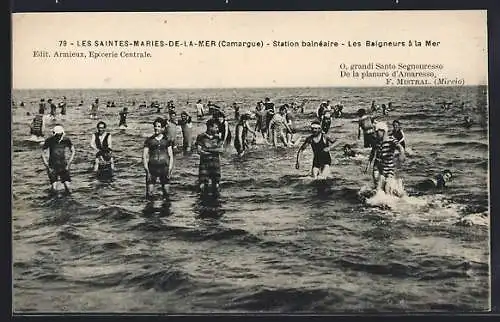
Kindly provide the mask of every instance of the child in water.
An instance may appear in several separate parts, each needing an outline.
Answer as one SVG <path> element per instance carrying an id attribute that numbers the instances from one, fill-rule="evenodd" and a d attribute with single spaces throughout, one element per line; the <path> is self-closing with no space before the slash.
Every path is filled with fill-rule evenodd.
<path id="1" fill-rule="evenodd" d="M 331 111 L 327 110 L 326 109 L 323 115 L 322 115 L 320 123 L 321 123 L 321 127 L 322 131 L 326 134 L 329 130 L 331 126 L 332 118 Z"/>
<path id="2" fill-rule="evenodd" d="M 401 146 L 406 149 L 405 140 L 405 136 L 403 131 L 402 131 L 400 122 L 398 120 L 394 120 L 393 123 L 393 129 L 392 134 L 391 134 Z"/>
<path id="3" fill-rule="evenodd" d="M 356 157 L 356 152 L 353 150 L 351 145 L 349 144 L 345 144 L 343 148 L 344 157 L 348 157 L 348 158 L 352 157 Z"/>
<path id="4" fill-rule="evenodd" d="M 472 126 L 473 122 L 470 116 L 466 116 L 465 115 L 464 120 L 463 126 L 466 128 L 470 128 Z"/>

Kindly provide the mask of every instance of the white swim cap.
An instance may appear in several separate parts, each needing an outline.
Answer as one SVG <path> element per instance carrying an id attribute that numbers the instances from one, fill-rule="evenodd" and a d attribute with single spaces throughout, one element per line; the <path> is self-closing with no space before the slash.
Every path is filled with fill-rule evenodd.
<path id="1" fill-rule="evenodd" d="M 63 134 L 64 132 L 64 128 L 62 126 L 58 125 L 56 125 L 53 130 L 54 133 L 57 134 Z"/>
<path id="2" fill-rule="evenodd" d="M 375 125 L 375 131 L 382 130 L 386 132 L 386 134 L 389 130 L 388 126 L 386 122 L 376 122 Z"/>

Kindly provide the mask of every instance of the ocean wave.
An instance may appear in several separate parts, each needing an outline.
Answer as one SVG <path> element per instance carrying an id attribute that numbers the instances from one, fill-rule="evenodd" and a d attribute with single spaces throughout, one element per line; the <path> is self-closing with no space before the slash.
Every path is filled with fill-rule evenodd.
<path id="1" fill-rule="evenodd" d="M 475 149 L 473 150 L 485 151 L 489 149 L 489 145 L 487 143 L 479 142 L 475 142 L 471 141 L 467 142 L 461 141 L 456 141 L 454 142 L 446 142 L 442 144 L 446 147 L 458 147 L 466 150 Z"/>
<path id="2" fill-rule="evenodd" d="M 195 285 L 186 273 L 171 267 L 153 271 L 135 272 L 128 275 L 121 283 L 126 286 L 131 287 L 135 287 L 147 290 L 152 289 L 162 292 L 173 292 L 178 291 L 179 288 L 187 288 L 192 289 Z"/>
<path id="3" fill-rule="evenodd" d="M 236 309 L 248 311 L 281 312 L 290 312 L 313 311 L 325 300 L 333 301 L 338 303 L 342 303 L 342 296 L 334 294 L 326 290 L 320 289 L 285 288 L 269 289 L 271 288 L 263 288 L 255 290 L 249 295 L 240 296 L 235 298 L 232 303 L 226 306 L 227 309 Z"/>

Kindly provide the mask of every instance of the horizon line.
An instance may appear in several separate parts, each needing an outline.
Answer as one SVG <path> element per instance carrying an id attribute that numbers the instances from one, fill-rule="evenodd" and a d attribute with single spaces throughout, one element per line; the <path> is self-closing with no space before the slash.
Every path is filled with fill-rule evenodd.
<path id="1" fill-rule="evenodd" d="M 308 86 L 304 85 L 290 86 L 277 86 L 267 87 L 259 86 L 237 87 L 113 87 L 108 88 L 86 87 L 51 88 L 38 88 L 34 87 L 30 88 L 11 88 L 12 91 L 19 90 L 199 90 L 222 89 L 283 89 L 306 88 L 440 88 L 465 87 L 490 86 L 487 84 L 473 84 L 471 85 L 450 85 L 428 86 L 408 85 L 410 86 L 379 86 L 375 85 L 369 86 L 336 86 L 326 85 Z"/>

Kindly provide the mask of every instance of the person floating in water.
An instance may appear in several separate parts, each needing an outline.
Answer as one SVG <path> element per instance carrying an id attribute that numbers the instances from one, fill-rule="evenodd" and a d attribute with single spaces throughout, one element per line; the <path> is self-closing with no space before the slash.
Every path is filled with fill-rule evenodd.
<path id="1" fill-rule="evenodd" d="M 45 126 L 43 109 L 39 109 L 38 114 L 35 116 L 30 125 L 30 135 L 38 137 L 38 138 L 42 138 L 44 135 Z"/>
<path id="2" fill-rule="evenodd" d="M 119 112 L 119 127 L 128 127 L 127 123 L 128 109 L 127 107 L 123 107 L 122 111 Z"/>
<path id="3" fill-rule="evenodd" d="M 356 157 L 357 154 L 356 153 L 352 148 L 353 147 L 349 144 L 345 144 L 343 148 L 344 157 L 349 157 L 347 158 Z"/>
<path id="4" fill-rule="evenodd" d="M 196 143 L 197 151 L 200 155 L 199 168 L 199 177 L 198 179 L 200 192 L 204 194 L 208 192 L 208 186 L 211 185 L 213 191 L 216 196 L 219 192 L 219 186 L 221 177 L 220 154 L 224 152 L 223 142 L 218 135 L 218 122 L 214 119 L 209 119 L 206 123 L 206 132 L 202 133 L 197 136 Z"/>
<path id="5" fill-rule="evenodd" d="M 384 104 L 381 105 L 382 113 L 384 115 L 388 114 L 387 113 L 386 105 Z"/>
<path id="6" fill-rule="evenodd" d="M 464 119 L 463 125 L 465 128 L 469 128 L 472 127 L 473 123 L 473 121 L 470 116 L 465 116 Z"/>
<path id="7" fill-rule="evenodd" d="M 401 125 L 399 120 L 394 120 L 393 123 L 393 130 L 391 134 L 392 137 L 406 150 L 405 136 L 403 130 L 401 129 Z"/>
<path id="8" fill-rule="evenodd" d="M 367 114 L 365 109 L 362 108 L 358 110 L 357 114 L 359 118 L 358 123 L 359 124 L 358 129 L 358 141 L 360 138 L 362 132 L 363 134 L 364 144 L 364 148 L 373 147 L 375 140 L 374 122 L 374 118 Z"/>
<path id="9" fill-rule="evenodd" d="M 427 178 L 427 179 L 417 184 L 417 189 L 421 191 L 438 190 L 444 189 L 445 188 L 447 183 L 450 182 L 453 176 L 451 171 L 447 169 L 431 178 Z"/>
<path id="10" fill-rule="evenodd" d="M 168 186 L 171 176 L 173 168 L 173 152 L 171 142 L 164 133 L 165 131 L 165 121 L 161 118 L 156 118 L 153 122 L 154 134 L 145 140 L 143 152 L 143 164 L 146 175 L 146 199 L 151 199 L 154 186 L 159 179 L 160 182 L 163 198 L 167 197 L 169 192 L 169 188 Z"/>
<path id="11" fill-rule="evenodd" d="M 375 101 L 372 101 L 371 106 L 371 112 L 373 113 L 377 111 L 378 109 L 377 105 L 376 105 Z"/>
<path id="12" fill-rule="evenodd" d="M 369 158 L 369 162 L 366 167 L 365 172 L 366 174 L 373 160 L 372 178 L 377 191 L 383 191 L 387 194 L 398 196 L 402 196 L 404 192 L 402 188 L 402 184 L 395 179 L 395 165 L 394 161 L 396 153 L 396 150 L 399 151 L 399 161 L 403 163 L 405 156 L 404 148 L 393 138 L 389 134 L 389 128 L 385 122 L 377 122 L 375 125 L 375 129 L 377 138 L 377 142 L 372 148 Z"/>
<path id="13" fill-rule="evenodd" d="M 312 134 L 306 138 L 304 142 L 300 147 L 297 153 L 296 162 L 296 169 L 300 169 L 300 156 L 307 146 L 310 145 L 314 154 L 311 174 L 314 179 L 317 179 L 320 175 L 324 178 L 328 177 L 330 173 L 330 166 L 332 161 L 330 152 L 337 140 L 329 137 L 321 131 L 321 127 L 318 121 L 313 121 L 310 128 Z"/>
<path id="14" fill-rule="evenodd" d="M 192 119 L 186 111 L 182 111 L 180 117 L 181 115 L 180 121 L 179 119 L 178 125 L 180 125 L 182 133 L 183 139 L 183 151 L 186 152 L 191 152 L 192 148 L 192 135 L 193 130 Z"/>
<path id="15" fill-rule="evenodd" d="M 452 102 L 448 102 L 444 101 L 440 103 L 437 103 L 442 106 L 440 107 L 444 110 L 447 110 L 451 107 L 453 103 Z"/>
<path id="16" fill-rule="evenodd" d="M 93 134 L 91 138 L 90 145 L 95 152 L 96 152 L 94 166 L 94 172 L 99 172 L 99 170 L 105 170 L 109 167 L 111 171 L 115 171 L 114 160 L 112 153 L 112 141 L 111 134 L 106 132 L 106 123 L 102 121 L 97 123 L 97 132 Z"/>
<path id="17" fill-rule="evenodd" d="M 69 170 L 75 155 L 75 150 L 74 146 L 69 138 L 65 136 L 64 129 L 61 125 L 56 125 L 53 129 L 53 135 L 45 140 L 42 149 L 42 160 L 47 170 L 52 192 L 57 192 L 57 181 L 61 182 L 64 186 L 67 195 L 71 193 L 70 182 L 71 184 L 71 178 Z M 70 156 L 68 161 L 66 161 L 66 149 L 70 149 Z"/>
<path id="18" fill-rule="evenodd" d="M 249 126 L 248 121 L 250 119 L 250 115 L 246 113 L 241 115 L 239 120 L 235 128 L 235 133 L 234 146 L 237 152 L 239 157 L 243 156 L 246 151 L 247 151 L 248 147 L 248 133 L 252 133 L 255 138 L 256 132 L 252 131 Z"/>

